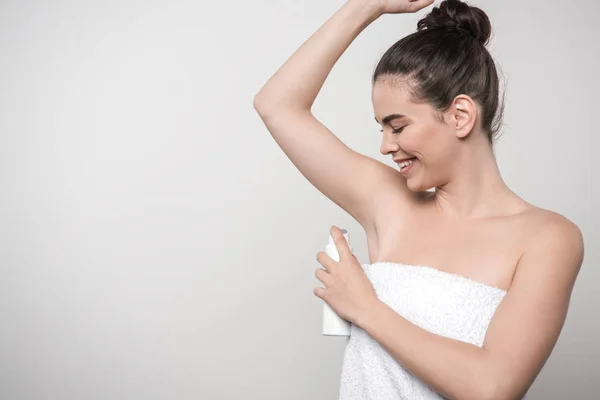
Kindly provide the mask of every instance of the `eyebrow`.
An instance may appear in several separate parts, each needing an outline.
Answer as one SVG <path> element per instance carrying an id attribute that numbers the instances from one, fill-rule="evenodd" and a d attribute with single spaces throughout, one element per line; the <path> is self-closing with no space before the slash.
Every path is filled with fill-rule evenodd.
<path id="1" fill-rule="evenodd" d="M 386 125 L 387 124 L 392 120 L 406 117 L 405 115 L 401 114 L 392 114 L 383 118 L 382 123 L 382 125 Z M 375 116 L 375 120 L 378 124 L 379 122 Z"/>

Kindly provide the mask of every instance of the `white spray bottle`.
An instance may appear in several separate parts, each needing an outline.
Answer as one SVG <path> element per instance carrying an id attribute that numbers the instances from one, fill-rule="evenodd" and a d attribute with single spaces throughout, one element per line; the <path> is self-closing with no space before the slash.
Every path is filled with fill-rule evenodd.
<path id="1" fill-rule="evenodd" d="M 334 336 L 350 336 L 350 331 L 351 323 L 341 317 L 323 300 L 323 335 Z M 339 263 L 340 257 L 332 235 L 330 233 L 329 238 L 329 243 L 326 245 L 325 250 L 326 254 L 334 260 Z M 351 251 L 353 251 L 350 242 L 347 230 L 341 229 L 344 237 Z"/>

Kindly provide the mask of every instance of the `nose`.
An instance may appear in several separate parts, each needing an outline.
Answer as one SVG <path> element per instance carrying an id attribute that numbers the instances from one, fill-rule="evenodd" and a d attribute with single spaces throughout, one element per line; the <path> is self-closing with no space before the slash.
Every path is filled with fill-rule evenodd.
<path id="1" fill-rule="evenodd" d="M 396 152 L 399 150 L 399 145 L 396 143 L 388 139 L 384 138 L 380 149 L 381 154 L 386 155 Z"/>

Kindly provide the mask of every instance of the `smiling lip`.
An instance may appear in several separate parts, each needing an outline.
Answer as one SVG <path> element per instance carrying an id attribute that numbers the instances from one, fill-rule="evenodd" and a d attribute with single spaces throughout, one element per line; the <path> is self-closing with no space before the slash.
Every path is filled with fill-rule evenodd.
<path id="1" fill-rule="evenodd" d="M 406 174 L 407 173 L 411 170 L 413 166 L 416 162 L 417 161 L 416 158 L 412 158 L 415 159 L 406 167 L 400 167 L 400 171 L 402 174 Z M 400 163 L 397 164 L 400 166 Z"/>
<path id="2" fill-rule="evenodd" d="M 398 163 L 409 160 L 416 159 L 416 157 L 405 157 L 407 158 L 398 159 L 394 159 L 395 162 Z"/>
<path id="3" fill-rule="evenodd" d="M 394 162 L 398 163 L 409 160 L 416 158 L 417 157 L 407 157 L 399 159 L 394 159 Z"/>

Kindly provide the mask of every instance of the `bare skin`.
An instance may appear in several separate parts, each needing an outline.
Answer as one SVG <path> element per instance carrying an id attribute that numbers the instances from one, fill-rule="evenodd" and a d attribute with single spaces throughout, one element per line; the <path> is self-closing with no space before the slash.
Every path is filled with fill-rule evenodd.
<path id="1" fill-rule="evenodd" d="M 347 268 L 340 268 L 330 260 L 317 258 L 328 270 L 317 269 L 317 277 L 332 291 L 316 291 L 334 310 L 365 330 L 411 373 L 448 398 L 473 399 L 508 399 L 521 398 L 540 371 L 555 345 L 565 320 L 572 290 L 583 260 L 583 238 L 577 226 L 559 214 L 533 206 L 512 192 L 503 181 L 490 145 L 479 123 L 480 107 L 468 95 L 458 94 L 440 121 L 430 105 L 411 101 L 402 77 L 382 77 L 373 87 L 372 98 L 375 117 L 383 126 L 381 152 L 396 160 L 408 157 L 417 157 L 408 171 L 401 171 L 350 149 L 312 115 L 311 107 L 327 76 L 339 58 L 360 32 L 382 15 L 416 12 L 431 4 L 431 0 L 350 0 L 303 44 L 273 76 L 254 99 L 254 106 L 277 143 L 298 169 L 315 187 L 359 222 L 367 234 L 370 263 L 385 261 L 427 266 L 466 277 L 507 291 L 488 328 L 482 348 L 431 333 L 414 325 L 377 300 L 362 271 L 354 264 L 358 261 L 342 251 Z M 387 115 L 399 113 L 406 116 L 382 122 Z"/>
<path id="2" fill-rule="evenodd" d="M 447 122 L 441 123 L 436 119 L 428 105 L 413 103 L 401 84 L 391 85 L 383 81 L 373 87 L 373 102 L 377 120 L 382 121 L 385 115 L 400 113 L 407 117 L 392 120 L 384 127 L 381 153 L 398 160 L 412 155 L 419 157 L 406 175 L 386 165 L 379 166 L 391 182 L 382 191 L 374 211 L 373 225 L 366 231 L 371 262 L 391 261 L 414 265 L 424 265 L 471 278 L 493 286 L 509 290 L 517 262 L 528 246 L 529 240 L 546 218 L 552 218 L 552 213 L 533 206 L 511 191 L 502 179 L 490 145 L 477 125 L 477 105 L 467 96 L 455 99 L 455 105 L 443 115 Z M 426 192 L 431 187 L 437 187 L 434 193 Z M 411 190 L 406 197 L 407 187 Z M 399 134 L 392 130 L 402 130 Z"/>

